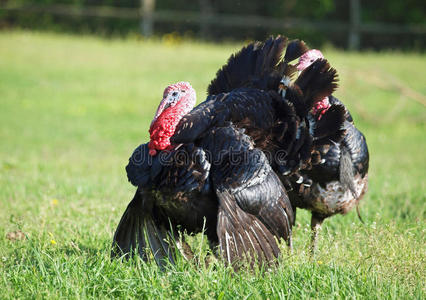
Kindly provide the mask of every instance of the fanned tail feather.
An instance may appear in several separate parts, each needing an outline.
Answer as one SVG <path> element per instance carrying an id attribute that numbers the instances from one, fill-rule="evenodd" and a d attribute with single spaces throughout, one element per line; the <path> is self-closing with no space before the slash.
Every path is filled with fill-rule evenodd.
<path id="1" fill-rule="evenodd" d="M 320 101 L 325 97 L 330 96 L 338 86 L 338 79 L 336 69 L 331 68 L 327 60 L 323 59 L 318 59 L 302 72 L 288 91 L 288 95 L 286 98 L 294 104 L 298 115 L 301 117 L 305 117 L 312 108 L 314 104 Z"/>
<path id="2" fill-rule="evenodd" d="M 276 90 L 280 81 L 284 75 L 290 77 L 295 73 L 296 68 L 288 63 L 305 53 L 308 49 L 303 41 L 296 40 L 291 42 L 287 45 L 288 38 L 281 36 L 271 37 L 264 42 L 255 42 L 251 43 L 229 58 L 227 64 L 222 67 L 217 73 L 215 78 L 210 84 L 208 88 L 208 94 L 211 95 L 230 91 L 237 88 L 248 87 L 266 90 Z"/>
<path id="3" fill-rule="evenodd" d="M 316 146 L 339 141 L 343 138 L 344 130 L 341 129 L 344 121 L 344 108 L 334 105 L 323 115 L 320 121 L 311 123 L 309 113 L 315 104 L 331 94 L 337 87 L 337 74 L 335 69 L 331 68 L 328 62 L 324 58 L 316 61 L 309 67 L 303 71 L 293 84 L 288 88 L 285 99 L 293 105 L 297 119 L 297 132 L 296 136 L 289 136 L 286 141 L 288 156 L 286 164 L 279 167 L 283 174 L 293 173 L 299 169 L 309 168 L 311 164 L 320 161 L 316 154 L 320 153 L 314 150 Z M 293 137 L 294 141 L 290 142 Z"/>
<path id="4" fill-rule="evenodd" d="M 298 58 L 302 55 L 309 50 L 309 49 L 306 44 L 302 41 L 297 39 L 290 42 L 287 47 L 284 57 L 284 61 L 289 62 L 290 62 Z"/>

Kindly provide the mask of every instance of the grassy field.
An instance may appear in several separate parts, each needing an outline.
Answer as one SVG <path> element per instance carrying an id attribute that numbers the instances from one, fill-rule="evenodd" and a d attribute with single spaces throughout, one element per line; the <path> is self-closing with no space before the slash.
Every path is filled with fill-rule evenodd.
<path id="1" fill-rule="evenodd" d="M 270 299 L 283 298 L 426 299 L 426 264 L 425 229 L 426 162 L 425 55 L 392 53 L 347 53 L 330 50 L 324 53 L 339 73 L 341 86 L 336 94 L 352 111 L 357 125 L 366 134 L 371 154 L 369 191 L 361 204 L 361 213 L 367 224 L 360 224 L 354 211 L 345 216 L 336 216 L 326 221 L 319 242 L 319 251 L 313 260 L 308 254 L 309 228 L 309 213 L 299 211 L 294 234 L 295 250 L 292 255 L 283 255 L 278 268 L 268 272 L 242 272 L 235 274 L 219 262 L 199 267 L 182 260 L 165 272 L 160 272 L 154 263 L 146 264 L 137 259 L 129 262 L 109 261 L 112 233 L 135 190 L 127 181 L 124 167 L 133 149 L 148 138 L 147 130 L 165 86 L 173 82 L 184 80 L 190 81 L 198 92 L 198 101 L 204 100 L 206 87 L 218 68 L 240 45 L 213 45 L 190 42 L 179 43 L 170 39 L 154 41 L 117 40 L 23 32 L 1 32 L 0 40 L 0 298 L 166 298 Z M 207 253 L 199 237 L 192 240 L 202 257 Z"/>

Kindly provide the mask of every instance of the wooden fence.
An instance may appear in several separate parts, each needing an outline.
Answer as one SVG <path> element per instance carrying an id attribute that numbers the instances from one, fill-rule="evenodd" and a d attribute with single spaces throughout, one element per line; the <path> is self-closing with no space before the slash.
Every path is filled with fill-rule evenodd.
<path id="1" fill-rule="evenodd" d="M 171 21 L 199 25 L 200 31 L 204 33 L 208 32 L 211 26 L 253 28 L 259 28 L 279 30 L 297 29 L 317 31 L 322 32 L 342 32 L 348 35 L 348 48 L 354 50 L 359 49 L 361 37 L 363 33 L 371 33 L 392 35 L 393 34 L 411 34 L 426 35 L 426 26 L 422 25 L 400 25 L 385 23 L 362 23 L 360 17 L 360 0 L 350 0 L 350 19 L 348 22 L 334 21 L 315 21 L 293 18 L 280 19 L 249 15 L 214 14 L 208 0 L 199 0 L 201 11 L 197 12 L 155 10 L 155 0 L 141 0 L 140 8 L 130 8 L 103 6 L 77 7 L 77 6 L 57 4 L 47 5 L 40 5 L 36 4 L 26 5 L 12 4 L 0 5 L 0 11 L 8 11 L 42 13 L 46 13 L 54 15 L 59 15 L 81 17 L 97 17 L 127 19 L 136 19 L 140 20 L 142 34 L 149 36 L 153 34 L 155 23 L 159 21 L 164 22 Z"/>

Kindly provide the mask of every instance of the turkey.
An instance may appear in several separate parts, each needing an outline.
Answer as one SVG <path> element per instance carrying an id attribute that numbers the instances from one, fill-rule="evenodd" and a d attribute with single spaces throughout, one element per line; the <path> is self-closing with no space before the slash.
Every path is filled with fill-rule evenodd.
<path id="1" fill-rule="evenodd" d="M 359 202 L 367 191 L 368 181 L 369 154 L 365 137 L 355 126 L 351 115 L 345 106 L 345 116 L 344 124 L 345 134 L 342 141 L 317 147 L 322 157 L 322 163 L 314 166 L 309 170 L 301 171 L 305 181 L 312 182 L 312 186 L 300 185 L 293 181 L 294 185 L 299 187 L 289 192 L 289 196 L 294 209 L 301 208 L 310 210 L 312 214 L 311 222 L 312 236 L 312 251 L 315 251 L 318 232 L 324 219 L 338 213 L 345 214 L 356 206 L 358 215 L 361 220 L 358 209 Z M 309 115 L 311 126 L 316 126 L 332 105 L 339 105 L 344 106 L 338 99 L 331 95 L 323 98 L 320 102 L 316 103 Z M 312 49 L 302 55 L 297 66 L 298 70 L 302 72 L 317 60 L 325 58 L 319 50 Z"/>
<path id="2" fill-rule="evenodd" d="M 219 244 L 220 251 L 226 262 L 237 268 L 237 263 L 247 256 L 252 263 L 254 257 L 260 262 L 270 263 L 277 258 L 280 252 L 276 238 L 290 241 L 293 211 L 285 190 L 281 182 L 270 166 L 264 153 L 254 147 L 251 138 L 228 122 L 206 128 L 194 143 L 172 144 L 170 140 L 181 118 L 191 110 L 195 102 L 195 92 L 189 83 L 181 82 L 166 88 L 156 114 L 150 126 L 150 142 L 139 146 L 132 155 L 126 168 L 129 181 L 138 188 L 135 195 L 122 216 L 113 238 L 112 257 L 136 253 L 146 260 L 148 256 L 147 248 L 150 248 L 157 263 L 163 268 L 167 260 L 174 262 L 175 244 L 173 240 L 178 241 L 177 247 L 184 247 L 190 253 L 190 247 L 179 241 L 178 230 L 184 230 L 190 234 L 205 231 L 211 245 Z"/>

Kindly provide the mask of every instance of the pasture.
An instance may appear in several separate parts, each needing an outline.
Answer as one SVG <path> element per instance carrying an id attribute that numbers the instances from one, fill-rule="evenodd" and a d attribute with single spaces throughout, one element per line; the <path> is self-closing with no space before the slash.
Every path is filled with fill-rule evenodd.
<path id="1" fill-rule="evenodd" d="M 421 54 L 383 53 L 349 53 L 325 48 L 324 54 L 338 71 L 340 79 L 340 89 L 334 94 L 349 107 L 357 125 L 366 135 L 371 155 L 369 191 L 359 207 L 366 224 L 360 223 L 354 211 L 345 216 L 335 216 L 325 221 L 318 245 L 319 251 L 313 259 L 308 254 L 310 213 L 299 211 L 294 229 L 294 252 L 290 256 L 283 245 L 283 255 L 277 268 L 269 271 L 245 271 L 235 274 L 218 260 L 206 267 L 180 259 L 177 265 L 162 273 L 153 262 L 146 264 L 137 259 L 126 262 L 109 259 L 112 234 L 135 189 L 128 183 L 124 168 L 133 149 L 148 138 L 148 128 L 165 86 L 176 81 L 189 81 L 197 91 L 198 102 L 203 101 L 208 83 L 229 55 L 240 48 L 240 44 L 213 45 L 167 38 L 154 40 L 118 39 L 109 40 L 92 37 L 11 31 L 0 34 L 0 298 L 143 298 L 166 299 L 170 298 L 265 299 L 288 298 L 425 299 L 426 295 L 426 226 L 425 211 L 426 189 L 426 116 L 425 99 L 426 56 Z M 208 253 L 207 246 L 200 235 L 191 240 L 201 261 Z"/>

